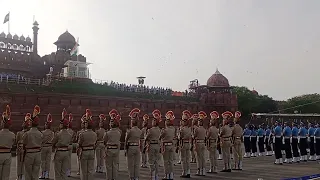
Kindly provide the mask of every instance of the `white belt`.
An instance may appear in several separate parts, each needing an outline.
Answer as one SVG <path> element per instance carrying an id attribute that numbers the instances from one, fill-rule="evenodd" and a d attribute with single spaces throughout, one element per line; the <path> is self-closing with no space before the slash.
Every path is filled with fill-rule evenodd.
<path id="1" fill-rule="evenodd" d="M 257 137 L 255 136 L 250 136 L 253 137 Z"/>
<path id="2" fill-rule="evenodd" d="M 290 139 L 290 137 L 286 137 L 288 136 L 284 137 L 286 139 Z"/>
<path id="3" fill-rule="evenodd" d="M 277 138 L 281 138 L 283 136 L 274 136 Z"/>
<path id="4" fill-rule="evenodd" d="M 263 136 L 258 136 L 259 138 L 263 138 Z"/>
<path id="5" fill-rule="evenodd" d="M 299 138 L 296 136 L 292 136 L 292 138 Z"/>
<path id="6" fill-rule="evenodd" d="M 307 138 L 304 136 L 300 136 L 300 138 Z"/>
<path id="7" fill-rule="evenodd" d="M 313 138 L 315 136 L 310 136 L 310 138 Z"/>
<path id="8" fill-rule="evenodd" d="M 250 135 L 244 135 L 244 137 L 250 137 Z"/>
<path id="9" fill-rule="evenodd" d="M 316 139 L 320 139 L 320 137 L 315 137 Z"/>

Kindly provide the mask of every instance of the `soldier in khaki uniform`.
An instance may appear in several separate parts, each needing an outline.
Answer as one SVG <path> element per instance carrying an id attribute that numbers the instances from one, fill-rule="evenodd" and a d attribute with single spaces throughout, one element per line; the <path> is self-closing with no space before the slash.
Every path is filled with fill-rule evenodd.
<path id="1" fill-rule="evenodd" d="M 206 162 L 205 158 L 205 154 L 206 146 L 205 148 L 206 142 L 206 130 L 203 126 L 203 122 L 206 118 L 207 116 L 205 112 L 204 111 L 200 111 L 198 114 L 198 127 L 195 129 L 193 137 L 194 144 L 194 148 L 196 152 L 197 164 L 197 170 L 198 168 L 196 175 L 199 176 L 205 176 L 206 172 L 205 167 Z"/>
<path id="2" fill-rule="evenodd" d="M 222 112 L 223 121 L 223 125 L 221 128 L 220 136 L 221 140 L 221 145 L 223 158 L 224 164 L 224 169 L 220 172 L 231 172 L 231 163 L 230 148 L 232 145 L 231 139 L 232 133 L 231 129 L 228 123 L 228 118 L 233 116 L 233 114 L 231 112 L 227 111 L 223 113 Z"/>
<path id="3" fill-rule="evenodd" d="M 242 170 L 243 151 L 242 149 L 243 137 L 243 129 L 239 124 L 241 115 L 242 114 L 238 111 L 235 112 L 234 124 L 235 124 L 232 132 L 233 144 L 233 148 L 235 165 L 234 170 Z"/>
<path id="4" fill-rule="evenodd" d="M 41 162 L 41 147 L 42 143 L 43 135 L 38 129 L 39 120 L 40 120 L 38 116 L 40 112 L 40 106 L 36 105 L 33 112 L 31 119 L 31 126 L 30 130 L 25 133 L 22 138 L 22 141 L 26 152 L 24 157 L 25 173 L 25 180 L 34 180 L 38 179 L 39 175 L 40 168 Z"/>
<path id="5" fill-rule="evenodd" d="M 70 112 L 69 117 L 69 124 L 67 130 L 72 137 L 72 140 L 69 145 L 69 155 L 68 168 L 67 173 L 66 171 L 68 177 L 72 176 L 71 175 L 71 159 L 73 148 L 73 141 L 75 138 L 75 133 L 72 128 L 73 115 Z M 62 113 L 64 117 L 68 118 L 68 115 L 66 110 L 64 109 Z"/>
<path id="6" fill-rule="evenodd" d="M 146 133 L 148 129 L 148 125 L 149 115 L 147 114 L 146 113 L 143 117 L 142 129 L 140 130 L 142 131 L 140 139 L 141 149 L 141 155 L 142 159 L 141 166 L 143 168 L 147 168 L 147 155 L 145 151 L 143 151 L 143 149 L 145 146 L 145 141 L 144 141 Z"/>
<path id="7" fill-rule="evenodd" d="M 119 156 L 121 141 L 120 143 L 121 133 L 118 129 L 118 128 L 120 124 L 120 117 L 118 112 L 114 109 L 113 109 L 109 112 L 110 120 L 110 130 L 107 131 L 104 136 L 104 142 L 106 149 L 106 159 L 105 157 L 106 172 L 107 180 L 117 180 L 118 178 L 119 168 L 118 163 L 119 165 Z"/>
<path id="8" fill-rule="evenodd" d="M 24 179 L 24 165 L 23 161 L 24 151 L 23 145 L 22 138 L 24 134 L 24 133 L 28 131 L 30 127 L 31 118 L 31 114 L 29 113 L 28 112 L 25 116 L 25 118 L 22 126 L 23 130 L 18 132 L 17 133 L 16 138 L 16 142 L 17 148 L 16 153 L 17 175 L 17 180 L 21 180 Z"/>
<path id="9" fill-rule="evenodd" d="M 164 163 L 165 178 L 164 176 L 163 180 L 173 180 L 174 174 L 173 175 L 174 157 L 175 150 L 174 145 L 174 140 L 176 135 L 175 128 L 173 125 L 173 124 L 175 117 L 173 112 L 172 111 L 168 111 L 165 116 L 166 119 L 165 124 L 165 129 L 163 129 L 161 133 L 160 138 L 162 141 L 162 151 Z"/>
<path id="10" fill-rule="evenodd" d="M 140 139 L 142 132 L 138 127 L 138 123 L 140 110 L 137 108 L 133 108 L 129 114 L 129 116 L 131 119 L 131 129 L 128 129 L 126 135 L 125 140 L 127 155 L 127 162 L 130 180 L 137 180 L 139 179 L 140 171 L 140 163 L 141 159 L 140 148 Z"/>
<path id="11" fill-rule="evenodd" d="M 191 125 L 192 134 L 194 134 L 195 129 L 197 129 L 198 125 L 198 114 L 193 114 L 192 119 L 192 124 L 191 122 L 192 127 Z M 196 157 L 194 147 L 194 143 L 192 140 L 192 146 L 190 150 L 191 152 L 191 163 L 196 163 Z"/>
<path id="12" fill-rule="evenodd" d="M 80 128 L 82 128 L 78 131 L 77 132 L 76 136 L 76 140 L 75 140 L 77 144 L 77 149 L 79 149 L 79 145 L 78 142 L 80 134 L 84 132 L 85 130 L 84 121 L 81 121 L 80 124 Z M 78 165 L 77 175 L 80 175 L 80 158 L 77 150 L 77 167 Z"/>
<path id="13" fill-rule="evenodd" d="M 153 117 L 152 124 L 153 127 L 148 130 L 145 138 L 146 146 L 148 154 L 148 160 L 150 168 L 151 178 L 151 180 L 158 180 L 159 165 L 160 157 L 160 143 L 159 145 L 160 131 L 159 124 L 161 120 L 161 112 L 157 109 L 152 112 Z"/>
<path id="14" fill-rule="evenodd" d="M 39 179 L 49 179 L 49 175 L 51 162 L 52 148 L 52 141 L 54 137 L 54 133 L 51 129 L 52 119 L 52 117 L 50 113 L 47 116 L 47 120 L 45 123 L 45 129 L 46 130 L 42 131 L 43 137 L 41 153 L 41 177 L 40 175 Z"/>
<path id="15" fill-rule="evenodd" d="M 106 130 L 104 128 L 104 123 L 106 119 L 106 116 L 104 114 L 100 114 L 99 117 L 99 129 L 96 130 L 97 137 L 96 152 L 96 164 L 97 162 L 96 171 L 98 173 L 102 173 L 104 168 L 104 163 L 105 147 L 103 138 L 105 134 Z"/>
<path id="16" fill-rule="evenodd" d="M 0 179 L 3 180 L 9 180 L 10 176 L 11 164 L 12 159 L 11 150 L 15 142 L 15 134 L 8 130 L 11 124 L 11 111 L 9 105 L 7 105 L 6 108 L 5 112 L 2 113 L 2 117 L 0 135 L 1 138 L 0 143 L 0 163 L 2 168 L 0 171 Z"/>
<path id="17" fill-rule="evenodd" d="M 192 135 L 192 131 L 190 127 L 189 126 L 189 121 L 192 115 L 188 110 L 184 110 L 182 113 L 182 126 L 179 132 L 178 139 L 178 146 L 181 153 L 181 162 L 183 171 L 181 176 L 179 177 L 184 178 L 190 178 L 190 158 L 191 160 L 190 153 L 191 143 Z"/>
<path id="18" fill-rule="evenodd" d="M 210 126 L 208 130 L 207 131 L 207 148 L 209 153 L 210 169 L 208 172 L 209 173 L 217 173 L 217 168 L 218 164 L 217 159 L 217 143 L 219 135 L 219 130 L 217 127 L 219 123 L 218 124 L 219 113 L 216 111 L 214 111 L 210 113 L 211 120 L 210 118 Z"/>
<path id="19" fill-rule="evenodd" d="M 68 132 L 67 128 L 68 128 L 70 122 L 66 114 L 63 114 L 62 118 L 60 121 L 60 131 L 57 133 L 52 142 L 53 147 L 55 150 L 54 158 L 54 162 L 55 180 L 66 180 L 67 178 L 67 172 L 69 167 L 68 167 L 70 159 L 69 152 L 69 145 L 72 141 L 72 135 Z"/>
<path id="20" fill-rule="evenodd" d="M 86 114 L 82 116 L 82 121 L 84 121 L 85 128 L 86 130 L 82 133 L 80 134 L 78 143 L 79 145 L 80 166 L 81 171 L 80 172 L 80 179 L 83 180 L 90 180 L 94 179 L 93 175 L 94 169 L 95 149 L 95 145 L 97 140 L 97 136 L 95 132 L 92 130 L 93 128 L 94 123 L 92 119 L 92 115 L 90 110 L 86 108 Z"/>

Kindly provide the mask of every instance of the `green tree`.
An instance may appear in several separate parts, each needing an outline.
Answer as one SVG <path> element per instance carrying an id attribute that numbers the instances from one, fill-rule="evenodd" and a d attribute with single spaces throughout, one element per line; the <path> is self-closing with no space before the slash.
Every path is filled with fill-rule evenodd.
<path id="1" fill-rule="evenodd" d="M 294 112 L 303 113 L 320 113 L 320 94 L 314 93 L 316 94 L 307 94 L 299 96 L 294 97 L 289 99 L 284 103 L 283 104 L 281 110 L 280 108 L 280 113 L 296 113 Z"/>

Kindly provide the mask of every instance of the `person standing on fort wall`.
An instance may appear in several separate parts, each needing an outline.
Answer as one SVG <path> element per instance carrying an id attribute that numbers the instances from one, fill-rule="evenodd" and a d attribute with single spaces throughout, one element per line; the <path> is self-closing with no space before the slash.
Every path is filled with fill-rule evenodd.
<path id="1" fill-rule="evenodd" d="M 28 131 L 23 135 L 22 140 L 24 147 L 25 151 L 26 151 L 24 155 L 25 175 L 25 180 L 35 180 L 39 178 L 39 174 L 41 162 L 41 147 L 42 143 L 43 135 L 38 129 L 39 120 L 40 120 L 38 116 L 40 113 L 40 106 L 36 105 L 33 112 L 31 119 L 31 127 L 29 131 Z"/>
<path id="2" fill-rule="evenodd" d="M 143 168 L 147 168 L 147 155 L 145 151 L 144 152 L 145 143 L 145 139 L 144 141 L 146 134 L 146 133 L 148 129 L 148 125 L 149 115 L 147 114 L 146 113 L 143 117 L 142 127 L 141 131 L 142 131 L 140 139 L 141 153 L 141 167 Z"/>
<path id="3" fill-rule="evenodd" d="M 104 159 L 105 147 L 103 137 L 106 131 L 104 128 L 104 123 L 106 119 L 106 116 L 104 114 L 100 114 L 99 117 L 99 129 L 96 130 L 97 137 L 96 152 L 96 164 L 97 162 L 96 171 L 98 173 L 102 173 L 104 168 Z"/>
<path id="4" fill-rule="evenodd" d="M 69 158 L 70 156 L 68 163 L 68 168 L 67 173 L 66 171 L 68 177 L 72 176 L 71 175 L 71 159 L 73 148 L 73 141 L 75 138 L 75 133 L 72 128 L 72 125 L 73 117 L 71 113 L 69 115 L 69 122 L 67 130 L 70 134 L 72 136 L 72 140 L 69 145 Z M 66 113 L 65 109 L 64 108 L 64 113 Z M 66 115 L 67 117 L 67 114 Z"/>
<path id="5" fill-rule="evenodd" d="M 23 130 L 18 132 L 17 131 L 16 138 L 16 143 L 17 147 L 16 154 L 17 174 L 17 180 L 23 180 L 24 178 L 24 165 L 23 161 L 24 151 L 22 138 L 25 133 L 29 130 L 30 126 L 31 118 L 31 114 L 29 113 L 28 112 L 25 116 L 22 126 Z"/>
<path id="6" fill-rule="evenodd" d="M 51 162 L 52 148 L 52 141 L 54 137 L 54 133 L 51 129 L 52 120 L 52 116 L 50 113 L 47 115 L 47 119 L 45 123 L 45 129 L 46 130 L 42 131 L 43 137 L 41 153 L 41 177 L 40 175 L 39 179 L 49 179 L 49 175 Z"/>
<path id="7" fill-rule="evenodd" d="M 11 150 L 15 142 L 15 135 L 13 132 L 9 131 L 9 128 L 11 124 L 11 112 L 10 107 L 11 106 L 7 105 L 5 110 L 6 111 L 2 113 L 2 117 L 0 135 L 1 139 L 0 140 L 0 161 L 2 168 L 0 171 L 0 179 L 3 180 L 9 180 L 10 176 L 11 164 L 12 159 Z"/>
<path id="8" fill-rule="evenodd" d="M 60 121 L 60 130 L 55 136 L 52 142 L 53 147 L 55 151 L 54 158 L 54 164 L 55 180 L 65 180 L 67 177 L 68 164 L 70 160 L 69 151 L 69 145 L 72 141 L 72 137 L 70 133 L 69 133 L 67 129 L 69 125 L 69 120 L 66 113 L 62 113 L 62 118 Z"/>

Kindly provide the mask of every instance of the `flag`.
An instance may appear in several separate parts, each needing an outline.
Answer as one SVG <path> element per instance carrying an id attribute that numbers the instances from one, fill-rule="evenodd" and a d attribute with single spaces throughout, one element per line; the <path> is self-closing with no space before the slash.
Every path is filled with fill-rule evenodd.
<path id="1" fill-rule="evenodd" d="M 70 55 L 73 56 L 77 56 L 78 54 L 78 49 L 79 43 L 78 45 L 79 38 L 76 43 L 70 52 Z"/>
<path id="2" fill-rule="evenodd" d="M 7 23 L 9 21 L 10 17 L 10 12 L 5 16 L 3 24 Z"/>

